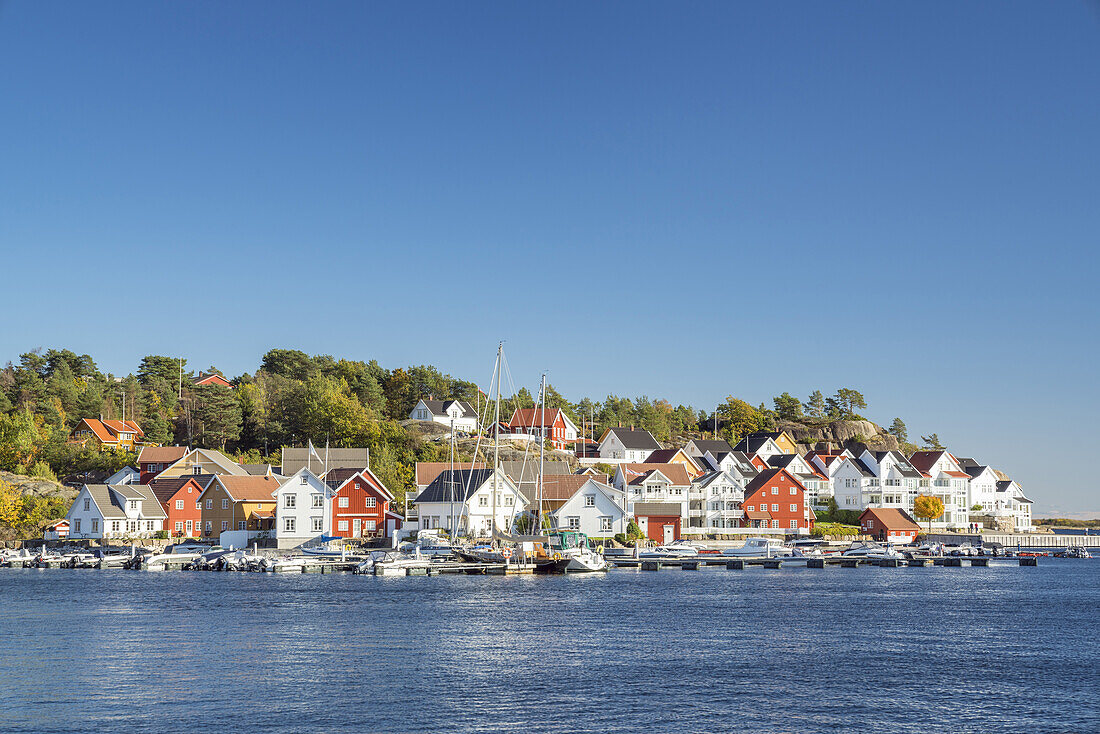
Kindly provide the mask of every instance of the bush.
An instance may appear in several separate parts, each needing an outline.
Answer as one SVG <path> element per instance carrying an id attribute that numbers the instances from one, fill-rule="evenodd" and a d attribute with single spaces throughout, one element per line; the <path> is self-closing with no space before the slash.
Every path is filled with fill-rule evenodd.
<path id="1" fill-rule="evenodd" d="M 153 537 L 156 539 L 167 539 L 169 536 L 167 530 L 159 530 L 161 531 L 156 531 Z"/>
<path id="2" fill-rule="evenodd" d="M 631 519 L 628 524 L 627 533 L 627 538 L 633 540 L 638 540 L 643 539 L 646 537 L 635 520 Z"/>

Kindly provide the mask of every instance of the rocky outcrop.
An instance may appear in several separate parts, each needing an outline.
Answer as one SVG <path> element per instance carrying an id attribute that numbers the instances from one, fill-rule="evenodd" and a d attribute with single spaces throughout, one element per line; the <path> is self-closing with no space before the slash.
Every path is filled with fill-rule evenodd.
<path id="1" fill-rule="evenodd" d="M 15 474 L 5 471 L 0 471 L 0 480 L 13 486 L 20 494 L 41 497 L 59 497 L 71 502 L 78 495 L 78 490 L 64 486 L 56 482 L 44 479 Z"/>
<path id="2" fill-rule="evenodd" d="M 805 424 L 781 421 L 776 428 L 788 432 L 804 451 L 823 448 L 827 445 L 834 447 L 854 448 L 858 446 L 866 446 L 873 450 L 898 450 L 899 446 L 897 439 L 872 421 L 864 420 L 839 420 L 821 424 Z"/>

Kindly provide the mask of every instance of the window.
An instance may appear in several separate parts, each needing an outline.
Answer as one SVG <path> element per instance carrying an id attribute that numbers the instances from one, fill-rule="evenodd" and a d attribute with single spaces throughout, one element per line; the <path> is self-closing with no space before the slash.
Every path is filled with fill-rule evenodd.
<path id="1" fill-rule="evenodd" d="M 176 500 L 175 503 L 175 509 L 178 510 L 183 510 L 184 506 L 184 504 L 183 500 Z"/>
<path id="2" fill-rule="evenodd" d="M 92 523 L 91 532 L 94 533 L 98 532 L 99 529 L 98 524 L 98 519 L 92 519 Z"/>
<path id="3" fill-rule="evenodd" d="M 136 500 L 130 500 L 129 503 L 129 509 L 132 511 L 137 511 L 138 507 L 138 501 Z"/>
<path id="4" fill-rule="evenodd" d="M 778 504 L 772 504 L 771 507 L 771 511 L 774 512 L 778 512 L 779 508 Z"/>
<path id="5" fill-rule="evenodd" d="M 284 497 L 284 508 L 296 508 L 296 495 L 292 494 L 285 494 Z"/>
<path id="6" fill-rule="evenodd" d="M 324 498 L 322 494 L 312 494 L 312 508 L 323 508 L 324 504 L 323 502 Z"/>
<path id="7" fill-rule="evenodd" d="M 793 519 L 790 522 L 790 528 L 793 529 L 797 529 L 798 527 L 798 521 Z"/>
<path id="8" fill-rule="evenodd" d="M 74 520 L 74 524 L 73 528 L 74 532 L 79 533 L 81 529 L 81 520 L 78 518 Z"/>
<path id="9" fill-rule="evenodd" d="M 287 532 L 295 532 L 295 518 L 291 517 L 284 518 L 284 530 Z"/>
<path id="10" fill-rule="evenodd" d="M 86 511 L 90 510 L 90 498 L 85 498 L 84 501 L 84 510 Z"/>
<path id="11" fill-rule="evenodd" d="M 205 531 L 208 533 L 212 531 L 212 521 L 208 520 L 205 523 Z"/>
<path id="12" fill-rule="evenodd" d="M 364 529 L 367 531 L 372 532 L 376 530 L 376 520 L 364 520 Z"/>
<path id="13" fill-rule="evenodd" d="M 778 495 L 778 487 L 771 487 L 771 494 L 774 495 Z"/>
<path id="14" fill-rule="evenodd" d="M 790 493 L 792 496 L 797 494 L 797 492 L 796 488 L 792 486 L 791 488 L 790 486 Z"/>
<path id="15" fill-rule="evenodd" d="M 312 532 L 321 532 L 323 529 L 323 521 L 321 517 L 312 517 L 311 520 L 311 524 Z"/>
<path id="16" fill-rule="evenodd" d="M 790 511 L 793 512 L 797 512 L 797 505 L 792 503 L 791 505 L 790 503 Z"/>
<path id="17" fill-rule="evenodd" d="M 225 520 L 224 519 L 221 523 L 221 531 L 224 532 L 228 530 L 229 528 L 229 521 Z"/>
<path id="18" fill-rule="evenodd" d="M 580 525 L 580 520 L 579 516 L 571 516 L 567 518 L 567 527 L 570 529 L 575 530 L 579 529 Z"/>
<path id="19" fill-rule="evenodd" d="M 208 498 L 206 501 L 206 509 L 210 510 L 213 506 L 213 502 L 212 498 Z"/>
<path id="20" fill-rule="evenodd" d="M 365 506 L 368 508 L 372 508 L 376 507 L 376 498 L 372 497 L 367 497 L 365 500 Z"/>
<path id="21" fill-rule="evenodd" d="M 487 507 L 489 503 L 488 500 L 489 498 L 483 495 L 479 497 L 479 507 Z"/>
<path id="22" fill-rule="evenodd" d="M 184 525 L 182 521 L 178 521 L 176 522 L 175 523 L 175 532 L 178 533 L 182 533 Z"/>
<path id="23" fill-rule="evenodd" d="M 356 481 L 354 484 L 354 486 L 355 490 L 359 490 L 361 489 L 361 485 L 360 482 Z"/>
<path id="24" fill-rule="evenodd" d="M 342 532 L 348 531 L 348 520 L 338 520 L 338 530 Z"/>
<path id="25" fill-rule="evenodd" d="M 609 516 L 602 516 L 599 518 L 600 522 L 600 531 L 612 531 L 612 518 Z"/>
<path id="26" fill-rule="evenodd" d="M 112 521 L 112 529 L 111 527 L 112 532 L 119 532 L 121 528 L 121 522 L 117 520 Z"/>
<path id="27" fill-rule="evenodd" d="M 201 499 L 195 501 L 195 509 L 197 510 L 201 510 L 202 508 L 202 503 Z"/>
<path id="28" fill-rule="evenodd" d="M 246 530 L 247 526 L 247 522 L 242 520 L 243 521 L 238 521 L 237 525 L 237 529 L 238 531 L 242 531 Z"/>
<path id="29" fill-rule="evenodd" d="M 229 502 L 227 498 L 223 498 L 221 504 L 221 508 L 224 510 L 229 508 Z"/>
<path id="30" fill-rule="evenodd" d="M 349 508 L 349 497 L 338 497 L 338 508 Z"/>
<path id="31" fill-rule="evenodd" d="M 506 507 L 510 507 L 514 505 L 514 496 L 509 495 L 504 498 L 504 504 Z"/>
<path id="32" fill-rule="evenodd" d="M 779 528 L 779 521 L 777 520 L 772 520 L 772 528 L 777 529 Z"/>
<path id="33" fill-rule="evenodd" d="M 750 505 L 746 507 L 748 511 L 755 511 L 755 506 L 751 505 Z"/>

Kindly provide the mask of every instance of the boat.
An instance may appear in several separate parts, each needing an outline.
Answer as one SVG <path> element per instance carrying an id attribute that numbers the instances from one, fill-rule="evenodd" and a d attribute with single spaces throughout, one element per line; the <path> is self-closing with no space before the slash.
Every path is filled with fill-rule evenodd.
<path id="1" fill-rule="evenodd" d="M 611 569 L 612 564 L 603 557 L 602 547 L 591 548 L 587 536 L 583 533 L 571 530 L 556 530 L 548 533 L 540 542 L 534 543 L 534 553 L 535 573 L 605 572 Z"/>
<path id="2" fill-rule="evenodd" d="M 665 559 L 670 560 L 695 558 L 699 555 L 699 551 L 693 547 L 684 545 L 668 544 L 654 547 L 639 551 L 637 555 L 638 559 Z"/>
<path id="3" fill-rule="evenodd" d="M 777 537 L 748 537 L 741 547 L 724 549 L 722 553 L 723 556 L 756 558 L 763 557 L 779 557 L 791 555 L 791 550 L 783 545 L 783 541 Z"/>
<path id="4" fill-rule="evenodd" d="M 1087 548 L 1080 546 L 1073 546 L 1065 549 L 1064 551 L 1057 552 L 1053 555 L 1059 558 L 1082 559 L 1089 559 L 1092 557 Z"/>
<path id="5" fill-rule="evenodd" d="M 871 541 L 860 543 L 854 543 L 846 550 L 841 553 L 841 557 L 856 558 L 865 558 L 869 560 L 887 560 L 894 559 L 898 560 L 906 558 L 903 554 L 895 549 L 891 546 L 884 546 L 878 543 Z"/>

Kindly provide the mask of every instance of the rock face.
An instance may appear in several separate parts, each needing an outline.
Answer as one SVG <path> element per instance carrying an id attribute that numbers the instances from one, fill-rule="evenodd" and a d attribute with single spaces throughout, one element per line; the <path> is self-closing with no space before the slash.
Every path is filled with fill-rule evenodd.
<path id="1" fill-rule="evenodd" d="M 873 450 L 898 450 L 899 446 L 897 439 L 873 422 L 866 420 L 837 420 L 826 424 L 816 425 L 807 425 L 790 422 L 780 422 L 777 428 L 788 432 L 804 451 L 816 448 L 824 448 L 824 444 L 830 444 L 835 447 L 854 448 L 858 445 L 864 445 Z"/>
<path id="2" fill-rule="evenodd" d="M 71 502 L 78 495 L 78 490 L 64 486 L 56 482 L 44 479 L 14 474 L 6 471 L 0 471 L 0 480 L 12 485 L 20 494 L 41 497 L 49 497 L 53 496 L 60 497 Z"/>

